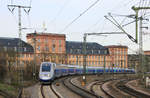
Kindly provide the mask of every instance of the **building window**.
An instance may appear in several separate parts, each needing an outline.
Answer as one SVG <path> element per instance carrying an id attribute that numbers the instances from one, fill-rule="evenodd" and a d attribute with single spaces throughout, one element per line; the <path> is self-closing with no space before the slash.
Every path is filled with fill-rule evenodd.
<path id="1" fill-rule="evenodd" d="M 40 42 L 40 39 L 37 39 L 38 42 Z"/>
<path id="2" fill-rule="evenodd" d="M 94 53 L 93 49 L 92 51 L 92 55 Z"/>
<path id="3" fill-rule="evenodd" d="M 40 46 L 38 46 L 38 50 L 40 51 Z"/>
<path id="4" fill-rule="evenodd" d="M 99 64 L 100 66 L 100 62 L 99 60 Z"/>
<path id="5" fill-rule="evenodd" d="M 97 56 L 95 56 L 95 59 L 97 59 Z"/>
<path id="6" fill-rule="evenodd" d="M 7 51 L 7 47 L 4 47 L 4 51 Z"/>
<path id="7" fill-rule="evenodd" d="M 26 55 L 27 59 L 29 56 L 27 53 Z"/>
<path id="8" fill-rule="evenodd" d="M 22 58 L 24 58 L 24 54 L 22 54 Z"/>
<path id="9" fill-rule="evenodd" d="M 99 53 L 100 55 L 100 50 L 98 51 Z"/>
<path id="10" fill-rule="evenodd" d="M 17 51 L 17 47 L 14 47 L 14 51 L 16 52 Z"/>
<path id="11" fill-rule="evenodd" d="M 52 44 L 55 44 L 55 40 L 52 40 Z"/>
<path id="12" fill-rule="evenodd" d="M 48 43 L 48 38 L 46 38 L 45 41 L 45 43 Z"/>
<path id="13" fill-rule="evenodd" d="M 124 49 L 124 54 L 125 56 L 126 52 Z"/>
<path id="14" fill-rule="evenodd" d="M 46 51 L 49 51 L 49 47 L 47 45 L 45 48 Z"/>
<path id="15" fill-rule="evenodd" d="M 59 40 L 59 46 L 61 46 L 61 40 Z"/>
<path id="16" fill-rule="evenodd" d="M 25 53 L 27 50 L 25 46 L 24 49 Z"/>
<path id="17" fill-rule="evenodd" d="M 103 62 L 100 63 L 103 65 Z"/>
<path id="18" fill-rule="evenodd" d="M 123 51 L 121 49 L 121 55 L 123 55 Z"/>
<path id="19" fill-rule="evenodd" d="M 61 40 L 59 40 L 59 52 L 63 51 L 61 49 Z"/>
<path id="20" fill-rule="evenodd" d="M 52 48 L 52 52 L 55 52 L 55 45 L 53 45 Z"/>
<path id="21" fill-rule="evenodd" d="M 72 49 L 70 49 L 70 53 L 72 53 Z"/>
<path id="22" fill-rule="evenodd" d="M 124 61 L 124 66 L 126 69 L 126 61 Z"/>
<path id="23" fill-rule="evenodd" d="M 95 65 L 97 65 L 97 62 L 95 62 Z"/>
<path id="24" fill-rule="evenodd" d="M 59 47 L 59 52 L 61 52 L 61 47 Z"/>
<path id="25" fill-rule="evenodd" d="M 52 52 L 55 52 L 55 40 L 52 40 Z"/>
<path id="26" fill-rule="evenodd" d="M 118 51 L 118 54 L 120 54 L 120 48 Z"/>
<path id="27" fill-rule="evenodd" d="M 101 58 L 103 59 L 103 55 Z"/>

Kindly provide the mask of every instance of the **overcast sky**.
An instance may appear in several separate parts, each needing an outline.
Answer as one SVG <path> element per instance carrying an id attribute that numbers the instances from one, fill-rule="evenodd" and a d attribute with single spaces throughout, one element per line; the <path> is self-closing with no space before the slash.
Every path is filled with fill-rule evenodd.
<path id="1" fill-rule="evenodd" d="M 0 0 L 0 37 L 18 37 L 18 10 L 16 7 L 12 13 L 8 10 L 7 5 L 11 4 L 29 6 L 31 5 L 31 9 L 29 15 L 25 13 L 24 9 L 20 10 L 22 11 L 22 28 L 32 28 L 34 29 L 26 30 L 22 30 L 22 38 L 25 42 L 26 40 L 26 34 L 34 32 L 36 30 L 37 32 L 41 32 L 45 29 L 43 29 L 43 24 L 44 22 L 47 29 L 48 30 L 44 32 L 53 33 L 66 34 L 66 39 L 69 41 L 83 41 L 83 34 L 89 32 L 87 33 L 93 32 L 97 33 L 104 32 L 114 32 L 121 31 L 116 27 L 115 27 L 112 23 L 103 17 L 108 14 L 109 12 L 113 14 L 122 15 L 126 15 L 135 14 L 135 12 L 130 8 L 133 6 L 139 6 L 139 4 L 143 5 L 144 6 L 148 6 L 150 1 L 150 0 L 144 0 L 146 2 L 142 2 L 143 0 L 101 0 L 97 3 L 90 9 L 84 14 L 74 22 L 66 28 L 65 27 L 69 24 L 83 12 L 90 7 L 93 3 L 97 1 L 98 0 Z M 129 40 L 127 36 L 125 35 L 108 35 L 107 37 L 105 36 L 89 36 L 87 40 L 91 42 L 96 42 L 102 45 L 126 45 L 129 47 L 129 51 L 133 50 L 134 51 L 138 49 L 138 45 Z M 134 20 L 129 18 L 124 17 L 120 17 L 115 15 L 113 15 L 116 20 L 120 23 L 125 24 L 132 21 Z M 135 37 L 135 23 L 131 23 L 133 24 L 127 26 L 124 28 L 128 33 L 134 37 Z M 150 40 L 150 35 L 147 35 L 143 37 L 144 41 L 144 49 L 146 50 L 150 50 L 150 44 L 149 46 Z M 149 23 L 148 22 L 144 22 L 144 26 L 148 26 L 149 28 Z M 149 29 L 147 30 L 143 29 L 143 31 L 148 32 L 149 32 Z"/>

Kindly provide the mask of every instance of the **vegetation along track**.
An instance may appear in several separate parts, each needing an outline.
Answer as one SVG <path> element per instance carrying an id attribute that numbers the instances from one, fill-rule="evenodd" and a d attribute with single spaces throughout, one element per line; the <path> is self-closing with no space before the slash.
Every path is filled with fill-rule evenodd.
<path id="1" fill-rule="evenodd" d="M 102 98 L 99 96 L 95 95 L 95 94 L 90 92 L 75 85 L 71 82 L 71 79 L 73 78 L 65 78 L 63 82 L 64 85 L 70 90 L 80 96 L 84 98 Z"/>
<path id="2" fill-rule="evenodd" d="M 16 96 L 12 95 L 9 94 L 4 91 L 0 90 L 0 98 L 2 97 L 5 98 L 16 98 Z M 17 98 L 21 98 L 20 92 L 18 96 L 17 97 Z M 18 90 L 21 92 L 22 92 L 22 90 Z"/>
<path id="3" fill-rule="evenodd" d="M 135 91 L 134 89 L 130 88 L 125 85 L 127 82 L 126 80 L 122 80 L 124 81 L 120 81 L 116 86 L 118 86 L 116 87 L 123 91 L 131 95 L 136 97 L 137 98 L 150 98 L 150 96 L 140 92 Z"/>

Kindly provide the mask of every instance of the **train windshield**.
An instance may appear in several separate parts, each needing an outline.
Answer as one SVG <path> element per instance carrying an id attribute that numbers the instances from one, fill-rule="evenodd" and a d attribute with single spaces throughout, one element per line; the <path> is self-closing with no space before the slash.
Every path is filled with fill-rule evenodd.
<path id="1" fill-rule="evenodd" d="M 51 68 L 51 64 L 47 63 L 43 63 L 45 64 L 42 64 L 42 72 L 50 72 Z"/>

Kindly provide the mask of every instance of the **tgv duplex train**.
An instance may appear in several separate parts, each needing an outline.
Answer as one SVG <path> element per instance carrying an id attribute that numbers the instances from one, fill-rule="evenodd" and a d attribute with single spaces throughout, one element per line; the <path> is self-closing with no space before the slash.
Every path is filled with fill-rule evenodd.
<path id="1" fill-rule="evenodd" d="M 56 65 L 55 63 L 49 62 L 42 62 L 40 67 L 39 78 L 41 82 L 48 83 L 54 80 L 55 78 L 68 75 L 79 74 L 83 74 L 83 66 L 79 66 L 67 65 Z M 135 72 L 134 69 L 127 69 L 127 68 L 125 69 L 121 68 L 123 69 L 119 68 L 109 68 L 111 69 L 105 68 L 105 72 L 108 73 L 133 73 Z M 104 72 L 104 68 L 102 67 L 86 67 L 86 74 L 99 74 Z"/>

